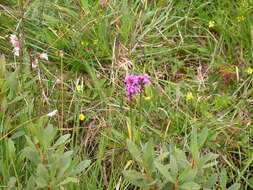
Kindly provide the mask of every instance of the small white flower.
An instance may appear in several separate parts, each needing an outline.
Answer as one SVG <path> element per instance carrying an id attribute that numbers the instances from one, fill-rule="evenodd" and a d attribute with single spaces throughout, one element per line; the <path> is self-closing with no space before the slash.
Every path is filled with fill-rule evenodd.
<path id="1" fill-rule="evenodd" d="M 11 34 L 10 37 L 10 41 L 13 47 L 19 47 L 20 49 L 20 44 L 19 40 L 17 36 L 13 34 Z"/>
<path id="2" fill-rule="evenodd" d="M 18 47 L 14 47 L 13 51 L 14 55 L 18 57 L 20 54 L 19 55 L 20 48 Z"/>
<path id="3" fill-rule="evenodd" d="M 43 53 L 39 54 L 40 59 L 45 60 L 49 61 L 48 60 L 48 55 L 46 53 Z"/>
<path id="4" fill-rule="evenodd" d="M 55 110 L 47 114 L 48 117 L 52 117 L 56 115 L 58 112 L 58 110 Z"/>
<path id="5" fill-rule="evenodd" d="M 38 59 L 34 59 L 34 61 L 32 61 L 32 68 L 36 68 L 38 65 Z"/>
<path id="6" fill-rule="evenodd" d="M 20 50 L 20 42 L 17 36 L 13 34 L 11 34 L 10 37 L 10 41 L 14 49 L 13 48 L 13 52 L 15 56 L 19 56 L 20 52 L 19 54 Z"/>

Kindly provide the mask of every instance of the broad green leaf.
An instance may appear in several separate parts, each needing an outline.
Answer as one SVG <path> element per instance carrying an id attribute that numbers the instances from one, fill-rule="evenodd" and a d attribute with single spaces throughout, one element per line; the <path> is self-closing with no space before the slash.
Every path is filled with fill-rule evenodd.
<path id="1" fill-rule="evenodd" d="M 172 177 L 171 173 L 168 171 L 167 167 L 163 165 L 158 162 L 155 162 L 155 166 L 158 170 L 164 177 L 164 178 L 170 182 L 175 183 L 175 181 Z"/>
<path id="2" fill-rule="evenodd" d="M 66 134 L 66 135 L 61 136 L 56 142 L 54 145 L 54 147 L 61 145 L 66 143 L 66 142 L 69 138 L 71 135 L 70 134 Z"/>
<path id="3" fill-rule="evenodd" d="M 25 190 L 32 190 L 36 189 L 36 184 L 34 176 L 31 176 L 28 181 L 26 186 Z"/>
<path id="4" fill-rule="evenodd" d="M 8 139 L 8 150 L 9 156 L 13 158 L 15 154 L 16 149 L 15 148 L 14 142 L 10 139 Z"/>
<path id="5" fill-rule="evenodd" d="M 36 150 L 36 147 L 30 138 L 31 137 L 25 136 L 27 144 L 33 149 Z"/>
<path id="6" fill-rule="evenodd" d="M 48 183 L 47 182 L 44 178 L 38 177 L 37 176 L 36 181 L 35 179 L 38 188 L 44 188 L 48 187 Z"/>
<path id="7" fill-rule="evenodd" d="M 170 158 L 170 165 L 171 173 L 174 179 L 177 179 L 178 175 L 178 164 L 176 159 L 174 155 L 171 155 Z"/>
<path id="8" fill-rule="evenodd" d="M 69 183 L 78 183 L 79 181 L 77 178 L 73 177 L 68 177 L 65 179 L 56 186 L 61 186 L 65 185 Z"/>
<path id="9" fill-rule="evenodd" d="M 52 141 L 53 141 L 56 134 L 57 133 L 55 128 L 50 124 L 44 129 L 43 130 L 43 144 L 45 147 L 46 148 L 51 145 Z"/>
<path id="10" fill-rule="evenodd" d="M 168 158 L 170 153 L 169 152 L 165 152 L 163 153 L 156 158 L 156 161 L 160 162 L 167 158 Z"/>
<path id="11" fill-rule="evenodd" d="M 241 184 L 240 183 L 237 183 L 233 184 L 230 188 L 229 186 L 228 190 L 239 190 L 241 186 Z"/>
<path id="12" fill-rule="evenodd" d="M 201 166 L 202 169 L 212 167 L 218 164 L 218 161 L 214 161 L 214 162 L 209 163 L 205 165 L 202 167 Z"/>
<path id="13" fill-rule="evenodd" d="M 219 157 L 219 155 L 217 154 L 211 153 L 209 153 L 205 155 L 201 158 L 201 164 L 203 165 L 210 161 L 212 161 Z"/>
<path id="14" fill-rule="evenodd" d="M 181 182 L 187 182 L 194 181 L 195 178 L 198 172 L 198 170 L 196 169 L 188 168 L 184 170 L 179 176 L 178 180 Z"/>
<path id="15" fill-rule="evenodd" d="M 48 171 L 44 165 L 40 164 L 39 164 L 37 168 L 37 173 L 36 174 L 38 178 L 42 178 L 47 182 L 49 182 L 50 178 Z"/>
<path id="16" fill-rule="evenodd" d="M 123 174 L 126 179 L 127 180 L 134 185 L 138 186 L 139 187 L 145 187 L 149 185 L 147 177 L 141 173 L 138 172 L 133 170 L 127 170 L 123 171 Z"/>
<path id="17" fill-rule="evenodd" d="M 20 137 L 26 134 L 25 133 L 24 131 L 18 131 L 12 135 L 11 138 L 11 139 L 15 139 Z"/>
<path id="18" fill-rule="evenodd" d="M 26 157 L 26 158 L 32 162 L 37 165 L 39 162 L 39 153 L 37 151 L 30 147 L 27 147 L 22 150 L 22 154 L 20 154 Z"/>
<path id="19" fill-rule="evenodd" d="M 209 129 L 208 128 L 204 128 L 199 135 L 198 141 L 198 145 L 199 149 L 203 146 L 206 141 L 207 138 L 209 133 Z"/>
<path id="20" fill-rule="evenodd" d="M 222 190 L 225 190 L 226 189 L 227 179 L 227 173 L 225 168 L 223 168 L 220 174 L 220 186 Z"/>
<path id="21" fill-rule="evenodd" d="M 83 161 L 80 163 L 72 170 L 71 175 L 74 176 L 85 170 L 90 164 L 92 162 L 90 160 L 87 160 Z"/>
<path id="22" fill-rule="evenodd" d="M 143 161 L 146 167 L 149 171 L 151 173 L 154 169 L 154 153 L 153 146 L 153 142 L 151 139 L 148 141 L 149 142 L 145 144 L 143 151 Z"/>
<path id="23" fill-rule="evenodd" d="M 141 154 L 140 150 L 138 150 L 138 149 L 134 143 L 130 140 L 127 140 L 127 147 L 129 151 L 133 157 L 137 162 L 142 163 Z"/>
<path id="24" fill-rule="evenodd" d="M 206 187 L 210 188 L 211 189 L 214 187 L 217 182 L 218 176 L 217 174 L 212 174 L 214 175 L 211 175 L 208 179 L 206 183 Z"/>
<path id="25" fill-rule="evenodd" d="M 7 186 L 7 190 L 13 190 L 17 188 L 15 188 L 16 182 L 16 178 L 15 177 L 11 177 L 8 182 Z"/>
<path id="26" fill-rule="evenodd" d="M 58 178 L 62 177 L 64 174 L 64 173 L 69 167 L 71 163 L 72 159 L 71 157 L 73 153 L 73 151 L 67 151 L 69 152 L 65 152 L 62 156 L 59 156 L 61 157 L 57 159 L 56 164 L 59 169 L 59 171 L 57 175 Z"/>
<path id="27" fill-rule="evenodd" d="M 183 151 L 176 148 L 175 151 L 175 153 L 174 154 L 178 163 L 178 167 L 179 169 L 184 170 L 189 167 L 191 167 L 191 165 L 187 159 L 186 154 L 185 156 L 185 152 L 183 152 Z"/>
<path id="28" fill-rule="evenodd" d="M 248 182 L 250 187 L 253 189 L 253 177 L 249 178 Z"/>
<path id="29" fill-rule="evenodd" d="M 9 88 L 13 90 L 13 91 L 17 91 L 19 87 L 18 83 L 17 76 L 19 70 L 17 68 L 17 70 L 13 72 L 9 72 L 7 76 L 6 77 L 6 83 L 8 87 Z"/>
<path id="30" fill-rule="evenodd" d="M 186 190 L 197 190 L 201 189 L 201 186 L 198 184 L 194 182 L 187 182 L 179 186 L 181 188 L 179 189 Z"/>
<path id="31" fill-rule="evenodd" d="M 193 159 L 193 160 L 198 167 L 199 159 L 199 148 L 197 138 L 197 131 L 195 127 L 192 128 L 191 139 L 191 143 L 190 148 Z"/>

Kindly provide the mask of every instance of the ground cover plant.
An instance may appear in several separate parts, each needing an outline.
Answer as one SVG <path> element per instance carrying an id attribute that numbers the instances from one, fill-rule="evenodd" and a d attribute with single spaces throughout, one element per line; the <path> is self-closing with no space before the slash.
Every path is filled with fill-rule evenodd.
<path id="1" fill-rule="evenodd" d="M 135 189 L 156 190 L 180 190 L 217 189 L 226 190 L 253 189 L 253 140 L 252 136 L 253 86 L 252 44 L 253 40 L 253 0 L 212 0 L 208 1 L 198 0 L 18 0 L 0 0 L 0 167 L 0 189 L 22 189 L 29 190 L 40 189 L 79 190 L 105 189 L 130 190 Z"/>

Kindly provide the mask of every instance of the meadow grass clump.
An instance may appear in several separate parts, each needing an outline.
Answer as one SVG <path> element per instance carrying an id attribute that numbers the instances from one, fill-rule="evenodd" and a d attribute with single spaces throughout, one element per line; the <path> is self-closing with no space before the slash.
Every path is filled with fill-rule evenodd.
<path id="1" fill-rule="evenodd" d="M 146 189 L 150 190 L 159 189 L 183 190 L 214 189 L 228 190 L 253 189 L 252 113 L 253 109 L 252 100 L 253 69 L 252 62 L 252 15 L 253 5 L 251 0 L 232 1 L 228 0 L 215 0 L 211 1 L 165 0 L 126 0 L 122 1 L 108 0 L 45 0 L 41 1 L 17 0 L 0 0 L 0 166 L 0 189 L 74 189 Z"/>

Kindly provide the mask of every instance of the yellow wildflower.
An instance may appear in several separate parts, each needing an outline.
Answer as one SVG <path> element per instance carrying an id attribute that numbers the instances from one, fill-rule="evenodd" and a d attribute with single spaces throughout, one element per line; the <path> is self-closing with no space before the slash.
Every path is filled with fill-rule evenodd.
<path id="1" fill-rule="evenodd" d="M 84 41 L 80 43 L 82 44 L 80 45 L 84 46 L 88 46 L 88 42 L 86 41 Z"/>
<path id="2" fill-rule="evenodd" d="M 93 40 L 93 44 L 96 45 L 98 44 L 98 40 Z"/>
<path id="3" fill-rule="evenodd" d="M 148 96 L 149 97 L 144 97 L 145 100 L 150 100 L 152 98 Z"/>
<path id="4" fill-rule="evenodd" d="M 187 101 L 188 100 L 190 100 L 194 99 L 194 97 L 192 93 L 190 92 L 188 92 L 186 96 Z"/>
<path id="5" fill-rule="evenodd" d="M 128 160 L 126 165 L 125 165 L 124 169 L 125 171 L 128 167 L 129 169 L 129 167 L 133 162 L 133 160 Z"/>
<path id="6" fill-rule="evenodd" d="M 253 73 L 253 69 L 252 68 L 248 68 L 247 71 L 248 74 L 252 74 Z"/>
<path id="7" fill-rule="evenodd" d="M 79 120 L 83 121 L 85 119 L 85 115 L 84 114 L 80 114 L 79 116 Z"/>
<path id="8" fill-rule="evenodd" d="M 83 89 L 84 88 L 80 85 L 77 85 L 76 88 L 77 91 L 82 91 Z"/>
<path id="9" fill-rule="evenodd" d="M 243 1 L 240 3 L 241 7 L 246 8 L 248 7 L 248 3 L 249 2 Z"/>
<path id="10" fill-rule="evenodd" d="M 236 16 L 237 22 L 243 22 L 247 19 L 243 16 L 238 16 L 237 18 Z"/>
<path id="11" fill-rule="evenodd" d="M 209 29 L 210 28 L 214 27 L 215 23 L 215 21 L 209 21 L 208 24 Z"/>

